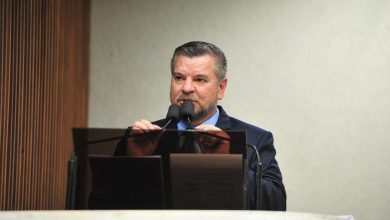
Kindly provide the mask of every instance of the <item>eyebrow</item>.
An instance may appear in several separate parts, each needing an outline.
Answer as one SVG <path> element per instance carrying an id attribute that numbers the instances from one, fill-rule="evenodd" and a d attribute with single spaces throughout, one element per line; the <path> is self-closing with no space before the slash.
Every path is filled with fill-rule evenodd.
<path id="1" fill-rule="evenodd" d="M 198 74 L 193 77 L 196 77 L 207 78 L 208 79 L 209 78 L 208 75 L 204 74 Z"/>

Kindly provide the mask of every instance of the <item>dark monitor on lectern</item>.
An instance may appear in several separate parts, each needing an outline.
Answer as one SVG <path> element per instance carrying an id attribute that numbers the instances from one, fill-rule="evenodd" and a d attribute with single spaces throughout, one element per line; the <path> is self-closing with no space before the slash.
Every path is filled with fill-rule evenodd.
<path id="1" fill-rule="evenodd" d="M 233 209 L 237 210 L 246 209 L 247 199 L 245 191 L 246 187 L 246 135 L 244 131 L 224 131 L 224 133 L 213 132 L 211 136 L 200 132 L 192 131 L 165 130 L 162 135 L 160 141 L 164 148 L 169 150 L 169 154 L 164 153 L 160 155 L 138 157 L 122 156 L 114 156 L 110 154 L 94 154 L 93 145 L 83 146 L 87 149 L 77 151 L 87 155 L 79 157 L 87 160 L 83 169 L 87 169 L 88 175 L 89 180 L 83 183 L 89 183 L 89 187 L 83 187 L 87 192 L 87 205 L 81 209 L 91 209 Z M 208 152 L 182 153 L 178 150 L 180 137 L 184 134 L 198 135 L 197 138 L 208 137 L 217 138 L 221 135 L 224 139 L 220 143 L 229 143 L 229 152 L 221 154 Z M 219 148 L 215 144 L 213 148 Z M 100 142 L 99 148 L 103 147 Z M 113 152 L 113 149 L 107 151 Z"/>
<path id="2" fill-rule="evenodd" d="M 89 198 L 89 209 L 163 209 L 165 206 L 165 192 L 161 156 L 135 157 L 119 157 L 95 155 L 90 155 L 89 160 L 91 169 L 92 183 L 92 189 Z"/>

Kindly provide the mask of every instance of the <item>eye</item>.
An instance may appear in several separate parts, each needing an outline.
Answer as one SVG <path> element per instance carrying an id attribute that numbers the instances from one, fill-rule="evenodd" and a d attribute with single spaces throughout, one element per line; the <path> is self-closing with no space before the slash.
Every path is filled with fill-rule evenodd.
<path id="1" fill-rule="evenodd" d="M 195 78 L 194 82 L 195 81 L 199 83 L 204 83 L 208 82 L 207 79 L 203 78 Z"/>
<path id="2" fill-rule="evenodd" d="M 185 80 L 183 79 L 185 78 L 180 75 L 175 75 L 173 76 L 175 81 L 180 81 Z"/>

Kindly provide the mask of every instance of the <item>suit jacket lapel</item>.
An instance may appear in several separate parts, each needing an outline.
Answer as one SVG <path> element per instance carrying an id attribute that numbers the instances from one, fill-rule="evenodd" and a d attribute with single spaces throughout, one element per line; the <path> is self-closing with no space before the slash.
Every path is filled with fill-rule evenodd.
<path id="1" fill-rule="evenodd" d="M 217 127 L 223 130 L 229 130 L 231 127 L 230 118 L 227 114 L 223 109 L 222 106 L 218 106 L 218 107 L 220 114 L 216 124 L 216 128 Z"/>

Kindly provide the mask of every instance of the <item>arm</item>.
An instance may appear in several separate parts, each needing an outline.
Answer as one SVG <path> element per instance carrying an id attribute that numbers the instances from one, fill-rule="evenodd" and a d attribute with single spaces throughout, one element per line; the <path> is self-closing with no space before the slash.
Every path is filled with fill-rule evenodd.
<path id="1" fill-rule="evenodd" d="M 257 140 L 256 146 L 259 152 L 262 165 L 262 180 L 261 178 L 262 189 L 261 196 L 262 200 L 261 202 L 263 210 L 286 210 L 286 192 L 282 180 L 282 176 L 275 157 L 276 153 L 273 143 L 273 137 L 270 132 L 266 132 Z M 254 189 L 252 189 L 254 186 L 254 180 L 255 176 L 254 172 L 254 168 L 256 161 L 253 149 L 249 158 L 249 175 L 250 187 L 250 192 L 254 192 Z M 254 193 L 250 193 L 250 199 L 254 201 Z"/>

